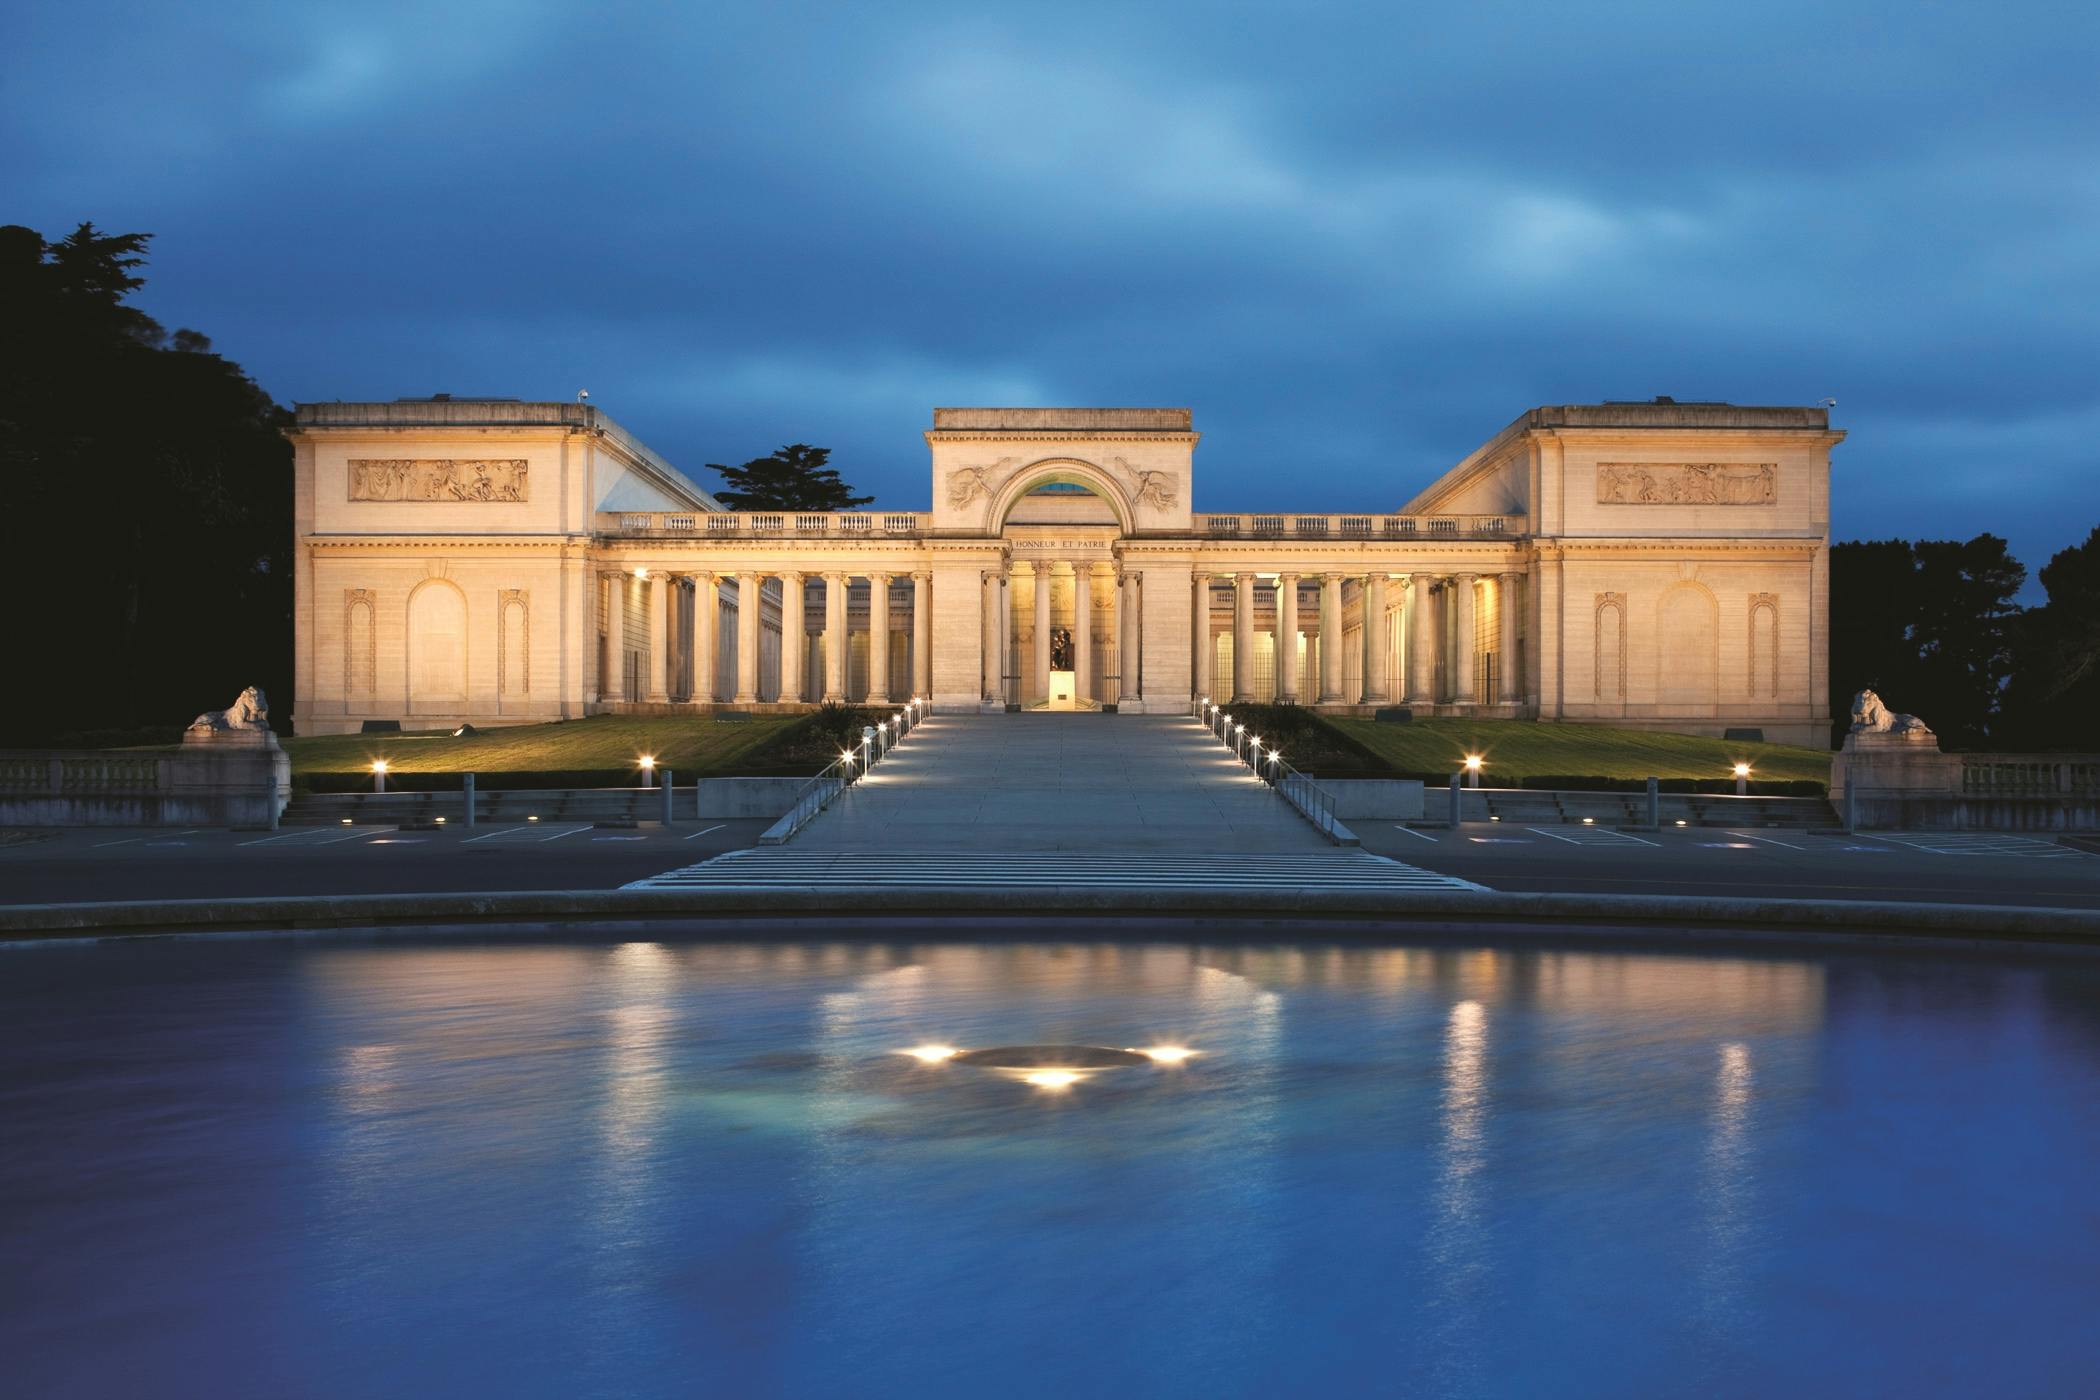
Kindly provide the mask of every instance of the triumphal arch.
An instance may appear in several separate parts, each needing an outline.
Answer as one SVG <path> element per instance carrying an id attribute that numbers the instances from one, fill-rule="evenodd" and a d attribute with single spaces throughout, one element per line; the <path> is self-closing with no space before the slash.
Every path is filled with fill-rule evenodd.
<path id="1" fill-rule="evenodd" d="M 1196 697 L 1290 702 L 1332 710 L 1582 721 L 1710 734 L 1753 728 L 1770 740 L 1821 743 L 1826 735 L 1829 451 L 1840 439 L 1821 408 L 1634 402 L 1533 408 L 1400 505 L 1401 482 L 1365 481 L 1360 513 L 1197 512 L 1194 426 L 1188 409 L 940 408 L 932 414 L 930 508 L 847 512 L 729 512 L 591 404 L 440 398 L 300 405 L 294 426 L 298 528 L 295 723 L 301 733 L 354 731 L 373 719 L 415 728 L 533 722 L 603 713 L 680 713 L 929 697 L 937 707 L 1022 712 L 1053 705 L 1127 713 L 1183 712 Z M 1280 473 L 1319 472 L 1316 453 Z"/>

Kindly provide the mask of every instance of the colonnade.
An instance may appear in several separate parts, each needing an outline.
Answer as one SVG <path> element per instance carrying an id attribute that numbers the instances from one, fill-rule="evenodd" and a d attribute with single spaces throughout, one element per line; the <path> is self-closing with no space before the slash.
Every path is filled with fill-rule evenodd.
<path id="1" fill-rule="evenodd" d="M 1274 701 L 1324 705 L 1445 704 L 1522 704 L 1526 680 L 1520 665 L 1520 574 L 1344 572 L 1198 572 L 1193 581 L 1195 688 L 1200 696 L 1226 696 L 1239 702 L 1256 700 L 1256 588 L 1265 579 L 1274 579 Z M 1232 675 L 1213 677 L 1212 588 L 1217 582 L 1231 583 Z M 1354 585 L 1364 638 L 1357 668 L 1346 665 L 1344 644 L 1345 585 Z M 1300 631 L 1318 638 L 1316 673 L 1310 678 L 1312 694 L 1302 696 L 1297 651 Z M 1481 635 L 1481 583 L 1492 579 L 1497 633 L 1491 638 Z M 1301 626 L 1299 590 L 1302 584 L 1318 585 L 1318 603 L 1313 627 Z M 1399 657 L 1389 652 L 1390 620 L 1396 611 L 1402 616 Z M 1491 679 L 1478 674 L 1479 659 L 1492 653 L 1502 661 Z"/>
<path id="2" fill-rule="evenodd" d="M 1014 561 L 983 572 L 983 689 L 986 696 L 999 701 L 1046 698 L 1052 670 L 1053 580 L 1067 570 L 1071 579 L 1074 695 L 1081 702 L 1132 704 L 1142 703 L 1142 639 L 1137 620 L 1142 614 L 1142 571 L 1121 569 L 1112 563 L 1082 559 Z M 1033 599 L 1025 685 L 1014 693 L 1005 666 L 1013 654 L 1013 584 L 1016 576 L 1031 579 Z M 1101 669 L 1095 666 L 1096 585 L 1112 580 L 1106 620 L 1107 643 Z"/>
<path id="3" fill-rule="evenodd" d="M 739 706 L 761 703 L 761 658 L 767 584 L 777 584 L 780 635 L 777 701 L 783 703 L 846 703 L 848 696 L 849 590 L 857 580 L 868 584 L 868 702 L 877 704 L 931 692 L 931 573 L 927 571 L 810 571 L 767 569 L 707 571 L 645 569 L 601 572 L 603 621 L 599 644 L 599 698 L 606 701 L 711 702 L 723 698 L 719 663 L 724 642 L 718 635 L 726 582 L 735 587 L 734 685 L 726 699 Z M 644 665 L 638 694 L 630 694 L 626 671 L 626 587 L 644 587 Z M 891 585 L 907 575 L 911 579 L 909 676 L 892 674 L 888 641 L 894 626 Z M 822 677 L 808 675 L 807 589 L 815 582 L 824 592 Z"/>

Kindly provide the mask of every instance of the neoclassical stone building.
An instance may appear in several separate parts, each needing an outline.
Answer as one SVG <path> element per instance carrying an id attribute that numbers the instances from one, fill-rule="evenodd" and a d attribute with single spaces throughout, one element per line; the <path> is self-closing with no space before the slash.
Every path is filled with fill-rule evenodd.
<path id="1" fill-rule="evenodd" d="M 1068 632 L 1079 704 L 1141 713 L 1185 710 L 1192 697 L 1268 699 L 1349 711 L 1405 704 L 1420 714 L 1562 719 L 1703 733 L 1755 728 L 1774 741 L 1825 742 L 1830 448 L 1842 439 L 1821 408 L 1655 402 L 1543 407 L 1527 412 L 1402 506 L 1341 515 L 1194 512 L 1192 415 L 1181 409 L 935 409 L 931 509 L 837 514 L 730 513 L 591 405 L 443 398 L 299 406 L 295 426 L 298 551 L 295 722 L 299 733 L 349 732 L 376 718 L 412 728 L 533 722 L 601 713 L 741 709 L 927 695 L 941 708 L 1029 709 L 1049 694 L 1053 636 Z"/>

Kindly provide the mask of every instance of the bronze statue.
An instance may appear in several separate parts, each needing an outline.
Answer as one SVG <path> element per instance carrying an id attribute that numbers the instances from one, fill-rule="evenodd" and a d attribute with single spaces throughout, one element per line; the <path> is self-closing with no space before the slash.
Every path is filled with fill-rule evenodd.
<path id="1" fill-rule="evenodd" d="M 1051 633 L 1051 670 L 1056 671 L 1074 671 L 1074 659 L 1073 642 L 1070 630 L 1062 627 L 1054 627 Z"/>

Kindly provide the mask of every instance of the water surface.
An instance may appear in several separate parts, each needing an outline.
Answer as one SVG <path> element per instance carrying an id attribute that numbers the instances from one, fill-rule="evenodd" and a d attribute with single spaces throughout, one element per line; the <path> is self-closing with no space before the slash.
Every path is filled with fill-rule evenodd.
<path id="1" fill-rule="evenodd" d="M 2100 1354 L 2100 969 L 1886 955 L 1744 957 L 1605 952 L 1104 945 L 459 945 L 191 942 L 7 951 L 0 959 L 0 1336 L 13 1394 L 263 1396 L 1073 1395 L 2090 1395 Z M 1202 1052 L 1182 1066 L 1107 1070 L 1060 1091 L 898 1053 L 925 1043 L 1187 1045 Z"/>

